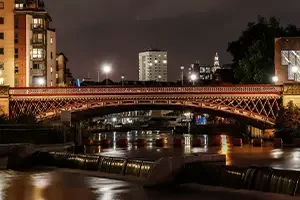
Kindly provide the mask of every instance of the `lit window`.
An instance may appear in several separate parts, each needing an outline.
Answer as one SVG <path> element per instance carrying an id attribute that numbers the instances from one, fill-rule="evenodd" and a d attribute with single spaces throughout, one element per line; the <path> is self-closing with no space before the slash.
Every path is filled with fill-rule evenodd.
<path id="1" fill-rule="evenodd" d="M 58 79 L 58 74 L 56 74 L 56 79 Z"/>
<path id="2" fill-rule="evenodd" d="M 154 64 L 151 63 L 148 65 L 152 66 Z"/>
<path id="3" fill-rule="evenodd" d="M 4 78 L 2 76 L 0 79 L 0 85 L 4 85 Z"/>
<path id="4" fill-rule="evenodd" d="M 52 65 L 50 69 L 51 73 L 53 72 L 53 68 Z"/>
<path id="5" fill-rule="evenodd" d="M 43 19 L 41 18 L 34 18 L 33 21 L 33 28 L 42 28 L 43 26 Z"/>
<path id="6" fill-rule="evenodd" d="M 23 9 L 24 4 L 17 3 L 16 5 L 15 3 L 15 8 L 18 9 Z"/>
<path id="7" fill-rule="evenodd" d="M 35 59 L 42 59 L 43 57 L 43 49 L 39 48 L 34 48 L 32 51 L 32 58 Z"/>
<path id="8" fill-rule="evenodd" d="M 51 45 L 53 42 L 53 38 L 51 36 L 50 41 Z"/>
<path id="9" fill-rule="evenodd" d="M 163 60 L 163 63 L 166 64 L 167 64 L 167 60 Z"/>
<path id="10" fill-rule="evenodd" d="M 53 86 L 53 81 L 51 79 L 50 86 Z"/>
<path id="11" fill-rule="evenodd" d="M 153 62 L 158 63 L 158 61 L 156 60 Z"/>

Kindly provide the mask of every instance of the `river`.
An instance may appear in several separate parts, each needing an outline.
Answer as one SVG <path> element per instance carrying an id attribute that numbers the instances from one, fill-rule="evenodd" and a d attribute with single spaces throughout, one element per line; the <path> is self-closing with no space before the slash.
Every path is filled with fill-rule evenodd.
<path id="1" fill-rule="evenodd" d="M 206 135 L 194 135 L 196 136 L 188 135 L 176 135 L 171 133 L 151 132 L 153 131 L 144 132 L 132 131 L 127 133 L 120 132 L 102 133 L 101 136 L 105 138 L 110 138 L 112 142 L 112 148 L 101 148 L 101 146 L 91 146 L 87 148 L 87 152 L 90 154 L 118 157 L 124 157 L 157 158 L 164 156 L 177 155 L 206 152 L 211 153 L 226 154 L 226 165 L 248 165 L 271 166 L 275 168 L 285 169 L 300 170 L 300 148 L 274 148 L 272 142 L 267 142 L 261 147 L 252 147 L 252 145 L 246 144 L 240 147 L 231 146 L 231 137 L 225 134 L 221 135 L 222 141 L 222 146 L 211 146 L 207 145 L 203 147 L 192 147 L 192 138 L 202 138 L 205 143 L 209 144 L 211 137 Z M 185 145 L 180 148 L 174 148 L 172 144 L 173 137 L 184 137 Z M 117 148 L 116 142 L 120 138 L 128 138 L 129 144 L 127 148 Z M 147 139 L 147 147 L 139 148 L 132 142 L 139 138 Z M 155 139 L 164 138 L 168 143 L 162 148 L 155 147 Z M 100 135 L 96 135 L 95 139 L 100 138 Z"/>
<path id="2" fill-rule="evenodd" d="M 144 189 L 139 183 L 109 179 L 97 177 L 93 177 L 83 174 L 77 174 L 57 169 L 42 170 L 37 170 L 25 172 L 4 171 L 0 172 L 0 200 L 70 200 L 76 199 L 85 200 L 124 200 L 139 199 L 143 200 L 162 199 L 167 200 L 202 199 L 206 200 L 242 198 L 246 200 L 265 199 L 291 199 L 287 196 L 278 196 L 271 194 L 251 193 L 243 191 L 236 192 L 218 188 L 209 188 L 201 186 L 191 185 L 186 185 L 167 190 L 151 189 Z M 276 168 L 295 169 L 300 170 L 300 149 L 296 148 L 292 148 L 274 149 L 270 143 L 266 143 L 263 147 L 253 147 L 249 145 L 244 145 L 241 147 L 232 147 L 230 144 L 230 137 L 222 134 L 222 145 L 218 147 L 191 147 L 190 142 L 191 136 L 185 136 L 185 145 L 180 148 L 173 148 L 171 144 L 172 138 L 180 136 L 167 133 L 147 133 L 139 134 L 135 132 L 127 133 L 106 133 L 101 135 L 112 139 L 113 143 L 112 148 L 102 148 L 99 146 L 88 147 L 88 153 L 93 154 L 118 157 L 133 157 L 154 158 L 173 155 L 182 155 L 191 153 L 208 152 L 226 154 L 228 165 L 270 165 Z M 127 148 L 117 148 L 115 143 L 118 138 L 123 138 L 127 137 L 129 141 L 133 141 L 137 138 L 146 138 L 148 142 L 147 148 L 139 148 L 130 142 Z M 158 148 L 153 145 L 153 141 L 158 138 L 166 138 L 168 144 L 163 148 Z M 200 136 L 205 137 L 209 140 L 209 136 Z"/>

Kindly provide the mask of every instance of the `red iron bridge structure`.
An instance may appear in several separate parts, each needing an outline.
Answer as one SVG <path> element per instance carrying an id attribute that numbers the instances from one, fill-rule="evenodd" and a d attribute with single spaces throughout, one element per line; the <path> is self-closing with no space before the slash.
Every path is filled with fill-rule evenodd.
<path id="1" fill-rule="evenodd" d="M 300 85 L 291 84 L 289 85 L 271 85 L 267 84 L 259 85 L 238 85 L 194 86 L 128 86 L 74 87 L 60 87 L 22 88 L 18 88 L 0 87 L 0 103 L 2 112 L 14 117 L 23 114 L 35 115 L 40 120 L 54 119 L 60 116 L 62 110 L 70 111 L 72 114 L 81 114 L 86 117 L 88 114 L 97 112 L 98 115 L 102 111 L 114 113 L 117 109 L 124 110 L 135 110 L 139 108 L 150 108 L 156 107 L 162 109 L 166 108 L 200 110 L 222 114 L 233 117 L 240 117 L 251 121 L 270 125 L 274 125 L 275 121 L 280 109 L 287 101 L 296 99 L 298 94 L 300 103 Z"/>

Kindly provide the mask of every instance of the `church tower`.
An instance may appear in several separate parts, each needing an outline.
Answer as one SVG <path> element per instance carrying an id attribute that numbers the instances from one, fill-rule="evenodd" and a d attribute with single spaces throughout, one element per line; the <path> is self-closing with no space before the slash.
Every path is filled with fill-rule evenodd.
<path id="1" fill-rule="evenodd" d="M 220 66 L 218 53 L 216 53 L 214 59 L 213 73 L 218 69 L 220 69 Z"/>

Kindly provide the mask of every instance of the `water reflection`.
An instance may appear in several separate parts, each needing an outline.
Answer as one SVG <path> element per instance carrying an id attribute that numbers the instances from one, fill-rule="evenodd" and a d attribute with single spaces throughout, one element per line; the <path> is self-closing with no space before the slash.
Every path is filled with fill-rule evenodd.
<path id="1" fill-rule="evenodd" d="M 300 148 L 290 148 L 274 149 L 272 145 L 273 144 L 265 143 L 263 147 L 253 147 L 249 144 L 245 144 L 241 147 L 232 146 L 230 136 L 223 134 L 215 137 L 206 135 L 176 135 L 171 133 L 152 131 L 133 131 L 135 132 L 115 133 L 105 133 L 106 137 L 115 141 L 119 138 L 127 138 L 129 142 L 128 146 L 124 148 L 118 148 L 115 144 L 110 148 L 103 149 L 97 146 L 88 148 L 89 153 L 108 156 L 123 157 L 137 157 L 155 159 L 164 156 L 182 155 L 194 153 L 201 153 L 205 152 L 222 154 L 226 155 L 227 163 L 229 165 L 263 165 L 267 166 L 270 165 L 274 167 L 281 168 L 297 169 L 300 170 Z M 181 138 L 183 139 L 183 143 L 182 147 L 173 148 L 173 138 Z M 147 145 L 144 147 L 137 147 L 135 141 L 138 139 L 143 139 L 147 141 Z M 162 139 L 164 144 L 162 146 L 158 146 L 156 142 L 157 139 Z M 209 145 L 213 142 L 220 143 L 216 146 Z M 216 137 L 216 141 L 212 140 Z"/>

